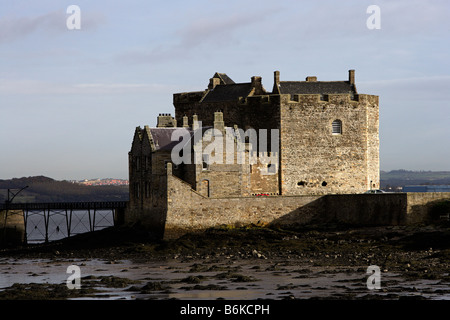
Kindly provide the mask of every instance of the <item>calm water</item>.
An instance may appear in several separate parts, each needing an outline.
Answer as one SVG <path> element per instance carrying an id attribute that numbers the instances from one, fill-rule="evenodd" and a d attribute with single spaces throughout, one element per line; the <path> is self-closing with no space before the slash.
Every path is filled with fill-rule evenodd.
<path id="1" fill-rule="evenodd" d="M 58 240 L 67 237 L 70 229 L 70 235 L 72 235 L 97 230 L 112 226 L 114 225 L 114 219 L 112 210 L 99 210 L 94 213 L 91 211 L 90 216 L 87 210 L 74 211 L 70 220 L 70 212 L 66 216 L 66 212 L 62 210 L 61 212 L 51 212 L 48 218 L 48 240 L 51 241 Z M 46 226 L 43 212 L 28 213 L 26 233 L 27 231 L 27 243 L 35 243 L 44 242 L 46 237 Z"/>

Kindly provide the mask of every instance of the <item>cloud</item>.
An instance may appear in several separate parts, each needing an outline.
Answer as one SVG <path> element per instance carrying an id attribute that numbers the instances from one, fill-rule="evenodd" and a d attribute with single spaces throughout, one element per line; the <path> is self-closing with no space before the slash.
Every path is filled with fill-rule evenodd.
<path id="1" fill-rule="evenodd" d="M 169 61 L 174 59 L 190 57 L 197 47 L 209 46 L 213 50 L 220 50 L 227 47 L 236 46 L 253 38 L 261 35 L 268 19 L 281 10 L 277 7 L 271 7 L 247 12 L 234 12 L 230 14 L 224 14 L 220 12 L 209 12 L 206 16 L 203 11 L 199 16 L 192 16 L 187 23 L 176 30 L 166 38 L 174 40 L 152 48 L 140 48 L 133 50 L 129 50 L 118 55 L 116 59 L 121 62 L 130 63 L 152 63 L 156 62 Z M 258 28 L 253 33 L 251 28 Z M 247 39 L 242 34 L 249 34 Z"/>
<path id="2" fill-rule="evenodd" d="M 153 83 L 88 83 L 68 84 L 25 79 L 19 80 L 15 80 L 0 78 L 0 94 L 35 95 L 40 95 L 44 94 L 49 95 L 74 94 L 118 94 L 141 93 L 151 93 L 172 92 L 175 88 L 175 86 Z"/>
<path id="3" fill-rule="evenodd" d="M 5 42 L 12 41 L 21 38 L 25 37 L 39 30 L 52 31 L 58 30 L 58 26 L 65 26 L 65 15 L 61 13 L 55 11 L 34 17 L 2 17 L 0 20 L 0 43 Z"/>
<path id="4" fill-rule="evenodd" d="M 39 32 L 44 32 L 49 36 L 69 31 L 67 28 L 66 21 L 70 15 L 64 10 L 59 10 L 46 13 L 36 16 L 25 16 L 21 17 L 15 16 L 6 16 L 0 17 L 0 44 L 7 43 L 18 40 Z M 101 24 L 105 22 L 105 18 L 102 14 L 94 13 L 84 14 L 84 11 L 81 11 L 81 31 L 96 29 Z"/>
<path id="5" fill-rule="evenodd" d="M 215 15 L 192 20 L 190 24 L 177 31 L 180 38 L 180 44 L 185 48 L 194 47 L 203 43 L 208 42 L 219 43 L 223 44 L 224 42 L 229 43 L 235 41 L 234 36 L 237 31 L 242 31 L 242 29 L 255 24 L 262 24 L 267 16 L 269 10 L 263 10 L 265 11 L 258 12 L 234 13 L 228 16 L 217 17 Z"/>
<path id="6" fill-rule="evenodd" d="M 442 75 L 438 76 L 413 77 L 373 81 L 360 81 L 358 87 L 358 91 L 364 92 L 366 91 L 375 92 L 379 91 L 388 93 L 390 97 L 398 97 L 398 99 L 407 100 L 414 100 L 414 101 L 427 99 L 447 101 L 447 96 L 448 88 L 450 88 L 450 75 Z"/>

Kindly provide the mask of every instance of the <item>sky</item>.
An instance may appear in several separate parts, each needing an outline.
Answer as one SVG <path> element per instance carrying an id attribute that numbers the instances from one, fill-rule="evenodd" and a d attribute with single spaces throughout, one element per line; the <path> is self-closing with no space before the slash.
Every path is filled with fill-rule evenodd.
<path id="1" fill-rule="evenodd" d="M 147 125 L 154 127 L 159 113 L 174 113 L 173 93 L 204 90 L 215 72 L 224 72 L 236 82 L 250 82 L 251 76 L 261 76 L 265 89 L 272 90 L 273 72 L 279 69 L 282 82 L 304 80 L 306 76 L 317 76 L 318 80 L 331 81 L 348 80 L 348 69 L 354 69 L 358 93 L 378 95 L 380 100 L 380 169 L 387 171 L 398 169 L 417 170 L 450 170 L 450 104 L 448 97 L 450 90 L 450 2 L 446 0 L 408 0 L 278 1 L 254 0 L 162 1 L 136 0 L 119 1 L 47 0 L 0 0 L 0 179 L 41 175 L 60 180 L 103 178 L 128 178 L 128 158 L 135 127 Z M 67 10 L 70 5 L 79 6 L 79 19 L 74 21 L 74 11 Z M 367 8 L 372 5 L 379 6 L 379 17 Z M 380 29 L 368 28 L 370 24 L 377 23 Z M 79 21 L 79 29 L 68 28 L 73 25 Z"/>

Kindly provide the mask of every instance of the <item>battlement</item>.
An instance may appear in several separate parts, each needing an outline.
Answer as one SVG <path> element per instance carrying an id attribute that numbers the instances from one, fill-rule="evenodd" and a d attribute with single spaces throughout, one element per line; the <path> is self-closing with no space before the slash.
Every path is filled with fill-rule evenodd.
<path id="1" fill-rule="evenodd" d="M 276 94 L 269 94 L 265 95 L 257 95 L 245 97 L 246 98 L 242 97 L 240 98 L 238 103 L 241 105 L 256 104 L 266 104 L 279 103 L 280 101 L 280 95 Z"/>
<path id="2" fill-rule="evenodd" d="M 320 102 L 331 102 L 350 101 L 359 102 L 359 95 L 357 94 L 290 94 L 289 97 L 289 102 L 301 102 L 305 101 L 311 102 L 309 101 Z"/>
<path id="3" fill-rule="evenodd" d="M 173 102 L 174 104 L 181 103 L 192 103 L 199 102 L 205 95 L 209 90 L 203 90 L 205 91 L 187 92 L 173 94 Z"/>
<path id="4" fill-rule="evenodd" d="M 378 96 L 363 94 L 291 94 L 285 96 L 289 97 L 286 99 L 288 103 L 311 102 L 329 102 L 333 103 L 346 102 L 370 102 L 378 104 Z"/>

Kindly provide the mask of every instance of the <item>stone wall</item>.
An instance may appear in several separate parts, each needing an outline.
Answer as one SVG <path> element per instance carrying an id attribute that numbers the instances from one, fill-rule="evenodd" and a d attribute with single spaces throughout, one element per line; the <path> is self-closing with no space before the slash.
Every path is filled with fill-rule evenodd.
<path id="1" fill-rule="evenodd" d="M 324 223 L 329 222 L 333 222 L 354 225 L 372 226 L 383 225 L 402 225 L 406 224 L 407 203 L 407 195 L 404 193 L 394 193 L 390 194 L 354 194 L 332 195 L 327 195 L 323 197 L 323 205 L 322 212 L 318 218 L 318 220 Z"/>
<path id="2" fill-rule="evenodd" d="M 231 225 L 238 225 L 256 223 L 261 223 L 268 224 L 282 218 L 279 222 L 280 224 L 303 223 L 308 223 L 319 210 L 318 203 L 319 196 L 275 197 L 266 196 L 258 197 L 244 197 L 210 198 L 205 197 L 191 189 L 190 185 L 174 176 L 168 176 L 168 199 L 167 218 L 165 224 L 165 232 L 164 237 L 169 238 L 178 236 L 190 230 L 198 230 L 224 224 Z"/>
<path id="3" fill-rule="evenodd" d="M 450 192 L 423 192 L 417 193 L 413 192 L 411 193 L 406 193 L 407 197 L 407 211 L 406 222 L 407 224 L 422 223 L 429 222 L 431 217 L 430 216 L 431 210 L 434 205 L 445 200 L 450 200 Z"/>
<path id="4" fill-rule="evenodd" d="M 378 96 L 360 95 L 354 98 L 347 94 L 328 95 L 324 98 L 317 94 L 308 95 L 281 95 L 280 153 L 281 157 L 281 195 L 348 193 L 361 193 L 369 189 L 372 180 L 373 188 L 379 188 L 378 131 Z M 332 134 L 332 123 L 336 120 L 341 121 L 342 132 L 338 134 Z"/>
<path id="5" fill-rule="evenodd" d="M 450 199 L 450 193 L 403 193 L 381 194 L 352 194 L 316 195 L 282 196 L 208 198 L 193 190 L 187 183 L 172 175 L 167 175 L 168 198 L 167 213 L 164 228 L 164 238 L 170 238 L 177 237 L 189 231 L 200 230 L 220 225 L 268 224 L 285 228 L 293 228 L 308 224 L 339 223 L 357 226 L 406 225 L 428 222 L 430 208 L 435 203 L 444 199 Z"/>

